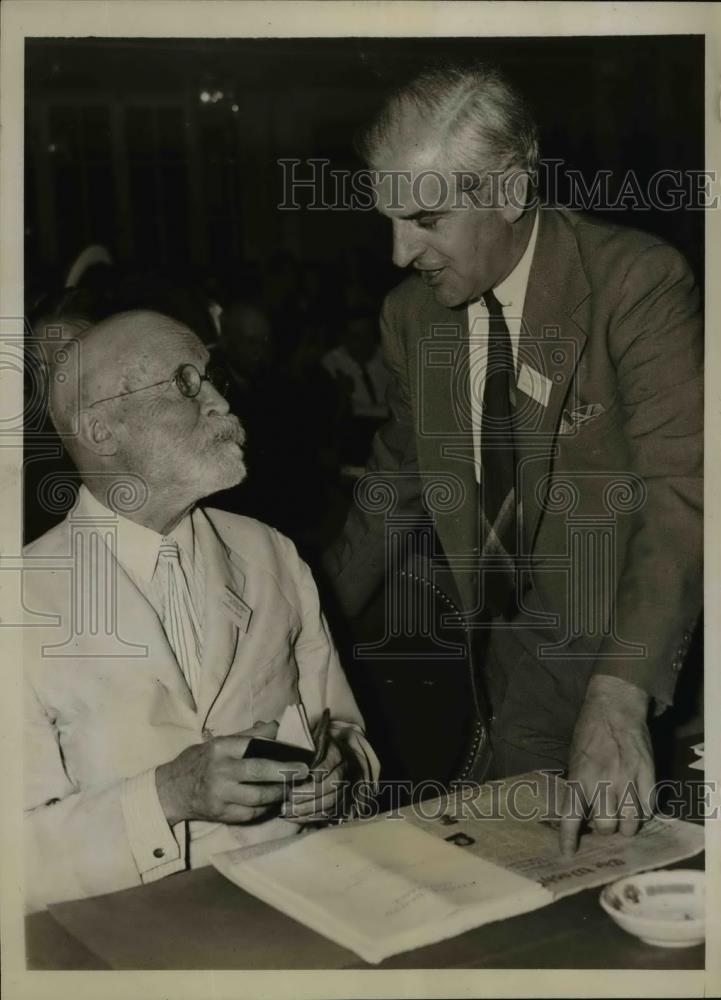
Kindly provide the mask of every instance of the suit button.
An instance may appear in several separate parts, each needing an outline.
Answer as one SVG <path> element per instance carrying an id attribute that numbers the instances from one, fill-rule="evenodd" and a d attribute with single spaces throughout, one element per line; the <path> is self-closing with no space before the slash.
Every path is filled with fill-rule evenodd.
<path id="1" fill-rule="evenodd" d="M 159 858 L 161 858 L 165 856 L 165 852 L 163 848 L 154 848 L 153 853 L 154 857 Z"/>
<path id="2" fill-rule="evenodd" d="M 202 733 L 202 737 L 203 741 L 208 741 L 213 738 L 213 734 L 211 730 L 207 728 L 203 728 Z"/>

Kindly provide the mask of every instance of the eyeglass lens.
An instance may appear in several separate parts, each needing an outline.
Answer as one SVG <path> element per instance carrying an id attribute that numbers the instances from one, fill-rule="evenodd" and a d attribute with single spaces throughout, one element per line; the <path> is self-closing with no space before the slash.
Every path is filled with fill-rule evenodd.
<path id="1" fill-rule="evenodd" d="M 193 398 L 199 394 L 203 382 L 206 378 L 222 396 L 226 394 L 228 386 L 228 379 L 224 372 L 216 366 L 209 366 L 204 377 L 194 365 L 188 363 L 181 366 L 175 376 L 177 386 L 180 392 L 186 397 Z"/>
<path id="2" fill-rule="evenodd" d="M 195 397 L 200 391 L 202 381 L 200 373 L 194 365 L 190 364 L 184 364 L 178 370 L 175 377 L 177 386 L 180 392 L 185 396 L 191 398 Z"/>

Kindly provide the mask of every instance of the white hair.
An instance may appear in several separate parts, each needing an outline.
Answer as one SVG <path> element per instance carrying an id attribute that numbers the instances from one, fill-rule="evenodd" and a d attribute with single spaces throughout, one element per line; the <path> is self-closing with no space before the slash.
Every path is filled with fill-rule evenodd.
<path id="1" fill-rule="evenodd" d="M 480 174 L 489 171 L 503 171 L 512 166 L 530 174 L 533 181 L 538 168 L 539 150 L 537 126 L 524 99 L 496 69 L 478 63 L 474 67 L 451 66 L 425 72 L 392 94 L 379 114 L 356 140 L 356 149 L 372 168 L 380 156 L 397 138 L 403 123 L 414 116 L 426 127 L 439 149 L 443 150 L 445 162 L 454 170 Z"/>

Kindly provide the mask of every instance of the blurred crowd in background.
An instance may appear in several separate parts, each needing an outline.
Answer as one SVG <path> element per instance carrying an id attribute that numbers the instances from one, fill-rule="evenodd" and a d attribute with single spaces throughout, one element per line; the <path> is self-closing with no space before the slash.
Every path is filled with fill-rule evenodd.
<path id="1" fill-rule="evenodd" d="M 234 512 L 259 518 L 289 535 L 312 562 L 341 528 L 357 477 L 362 473 L 376 428 L 388 415 L 385 401 L 387 374 L 381 357 L 377 314 L 388 283 L 387 271 L 365 254 L 349 250 L 345 259 L 332 266 L 306 261 L 302 265 L 287 250 L 273 255 L 266 262 L 248 262 L 231 273 L 181 282 L 158 273 L 116 266 L 106 246 L 87 246 L 52 289 L 28 286 L 27 317 L 35 339 L 50 336 L 61 326 L 63 337 L 82 336 L 83 328 L 117 311 L 148 309 L 167 314 L 194 331 L 229 374 L 229 403 L 246 428 L 248 477 L 244 484 L 213 497 L 212 504 Z M 37 503 L 40 481 L 34 482 L 32 460 L 26 485 L 26 536 L 29 541 L 41 533 L 62 515 Z M 72 466 L 63 455 L 35 463 L 35 479 L 66 470 L 72 478 Z M 54 432 L 45 415 L 41 434 L 45 445 Z M 29 380 L 28 393 L 42 382 Z M 33 460 L 33 440 L 27 458 Z"/>

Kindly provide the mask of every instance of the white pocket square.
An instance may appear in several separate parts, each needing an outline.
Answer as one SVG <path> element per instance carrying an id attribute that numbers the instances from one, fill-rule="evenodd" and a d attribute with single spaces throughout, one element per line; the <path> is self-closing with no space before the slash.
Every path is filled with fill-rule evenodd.
<path id="1" fill-rule="evenodd" d="M 560 432 L 568 434 L 572 433 L 578 428 L 607 412 L 601 403 L 582 404 L 572 410 L 564 409 L 562 416 L 560 428 Z"/>

